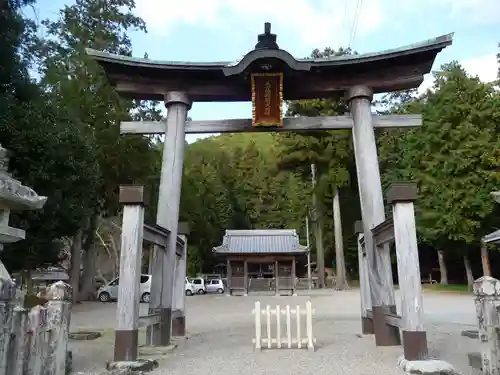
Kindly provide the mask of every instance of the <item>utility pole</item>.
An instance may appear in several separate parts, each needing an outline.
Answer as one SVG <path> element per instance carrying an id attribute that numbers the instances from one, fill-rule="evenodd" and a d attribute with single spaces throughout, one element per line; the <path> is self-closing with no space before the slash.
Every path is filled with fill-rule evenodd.
<path id="1" fill-rule="evenodd" d="M 334 235 L 336 255 L 336 288 L 341 290 L 348 287 L 347 283 L 346 274 L 344 254 L 342 229 L 341 218 L 340 206 L 339 191 L 337 187 L 335 187 L 333 193 L 333 207 Z"/>
<path id="2" fill-rule="evenodd" d="M 306 245 L 308 250 L 307 257 L 307 264 L 308 284 L 308 289 L 311 290 L 312 288 L 312 284 L 311 263 L 310 243 L 309 236 L 309 217 L 307 213 L 305 218 L 306 222 Z"/>
<path id="3" fill-rule="evenodd" d="M 324 258 L 323 239 L 321 222 L 322 222 L 320 206 L 317 199 L 316 192 L 316 168 L 315 164 L 311 164 L 311 171 L 313 194 L 312 192 L 313 208 L 313 215 L 312 219 L 315 225 L 315 233 L 316 249 L 317 253 L 316 260 L 318 272 L 319 284 L 320 289 L 325 287 L 325 271 Z"/>

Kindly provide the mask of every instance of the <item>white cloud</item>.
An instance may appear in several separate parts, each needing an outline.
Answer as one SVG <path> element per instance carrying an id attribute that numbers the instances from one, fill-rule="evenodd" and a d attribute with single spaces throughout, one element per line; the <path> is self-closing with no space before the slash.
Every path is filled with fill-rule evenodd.
<path id="1" fill-rule="evenodd" d="M 475 23 L 493 23 L 500 22 L 500 0 L 439 0 L 441 6 L 448 6 L 451 11 L 451 16 Z"/>
<path id="2" fill-rule="evenodd" d="M 406 0 L 402 1 L 384 0 L 384 11 L 390 10 L 400 16 L 395 18 L 395 20 L 400 20 L 401 16 L 425 15 L 431 12 L 435 15 L 439 15 L 443 22 L 451 20 L 464 24 L 488 24 L 500 22 L 500 0 Z"/>
<path id="3" fill-rule="evenodd" d="M 491 82 L 497 79 L 498 67 L 497 57 L 495 53 L 489 54 L 472 58 L 466 59 L 460 62 L 462 66 L 470 75 L 477 76 L 484 82 Z M 433 81 L 433 74 L 427 74 L 418 90 L 421 93 L 425 92 L 427 89 L 432 87 Z"/>
<path id="4" fill-rule="evenodd" d="M 461 62 L 462 65 L 469 74 L 473 75 L 477 75 L 482 81 L 489 82 L 493 81 L 497 79 L 498 67 L 497 57 L 495 53 L 490 54 L 465 60 Z"/>
<path id="5" fill-rule="evenodd" d="M 311 46 L 344 44 L 348 42 L 351 28 L 356 10 L 357 1 L 351 0 L 187 0 L 180 1 L 170 0 L 137 0 L 136 4 L 138 13 L 146 22 L 151 31 L 157 33 L 168 33 L 176 24 L 200 25 L 210 28 L 227 29 L 235 27 L 255 32 L 261 31 L 263 22 L 268 21 L 272 23 L 276 33 L 289 36 L 303 45 Z M 360 9 L 356 34 L 361 36 L 376 29 L 381 25 L 382 17 L 381 0 L 364 0 Z"/>

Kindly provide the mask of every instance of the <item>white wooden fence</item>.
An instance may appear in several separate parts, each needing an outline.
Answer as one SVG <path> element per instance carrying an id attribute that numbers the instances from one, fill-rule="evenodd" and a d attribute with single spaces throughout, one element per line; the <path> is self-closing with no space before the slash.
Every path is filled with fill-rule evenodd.
<path id="1" fill-rule="evenodd" d="M 38 306 L 28 309 L 18 306 L 15 298 L 16 288 L 11 280 L 0 278 L 0 375 L 63 375 L 67 373 L 67 348 L 69 324 L 71 309 L 71 288 L 67 283 L 57 282 L 49 287 L 46 297 L 49 301 L 43 306 Z"/>
<path id="2" fill-rule="evenodd" d="M 277 305 L 273 309 L 269 304 L 263 310 L 259 301 L 256 301 L 253 313 L 255 320 L 255 338 L 252 340 L 256 349 L 260 350 L 263 348 L 271 349 L 272 348 L 297 348 L 299 349 L 304 348 L 313 351 L 316 341 L 313 335 L 312 318 L 314 312 L 310 300 L 306 304 L 305 309 L 297 305 L 294 309 L 287 305 L 283 307 Z M 305 337 L 301 336 L 303 327 L 302 320 L 302 316 L 305 316 Z M 286 333 L 286 337 L 282 337 L 282 323 Z M 263 334 L 263 329 L 265 325 L 264 335 Z M 265 324 L 261 322 L 265 319 Z M 292 333 L 294 330 L 295 336 Z"/>

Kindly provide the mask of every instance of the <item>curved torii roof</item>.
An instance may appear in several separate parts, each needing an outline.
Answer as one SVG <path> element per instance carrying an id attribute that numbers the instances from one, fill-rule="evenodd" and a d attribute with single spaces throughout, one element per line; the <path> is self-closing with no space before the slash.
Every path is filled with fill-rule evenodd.
<path id="1" fill-rule="evenodd" d="M 139 99 L 163 100 L 163 96 L 166 91 L 185 91 L 193 101 L 209 102 L 214 101 L 251 101 L 249 73 L 275 71 L 284 72 L 283 100 L 294 100 L 341 96 L 350 86 L 364 84 L 372 87 L 375 93 L 414 88 L 420 85 L 425 74 L 429 73 L 437 54 L 444 48 L 452 44 L 453 34 L 449 34 L 407 46 L 375 53 L 355 55 L 334 56 L 320 59 L 297 59 L 286 51 L 279 48 L 276 42 L 276 35 L 270 33 L 270 24 L 266 24 L 265 33 L 259 35 L 257 45 L 240 60 L 236 62 L 206 62 L 162 61 L 112 54 L 91 49 L 86 50 L 87 54 L 95 59 L 105 70 L 111 82 L 121 94 Z"/>

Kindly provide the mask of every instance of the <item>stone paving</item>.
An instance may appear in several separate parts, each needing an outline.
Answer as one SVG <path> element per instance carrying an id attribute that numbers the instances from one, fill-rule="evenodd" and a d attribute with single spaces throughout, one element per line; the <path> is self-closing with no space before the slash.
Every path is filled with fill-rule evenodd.
<path id="1" fill-rule="evenodd" d="M 188 338 L 175 341 L 178 347 L 170 353 L 157 358 L 161 366 L 150 374 L 152 375 L 211 374 L 223 375 L 270 374 L 287 374 L 298 373 L 302 375 L 335 374 L 363 375 L 374 374 L 403 374 L 397 366 L 397 359 L 402 353 L 402 347 L 376 348 L 372 336 L 360 336 L 359 305 L 359 291 L 336 292 L 330 291 L 313 292 L 311 296 L 283 297 L 258 296 L 232 297 L 209 295 L 187 297 L 187 314 Z M 424 296 L 424 306 L 431 354 L 452 364 L 463 375 L 478 374 L 468 367 L 466 352 L 474 350 L 475 341 L 461 336 L 462 329 L 475 329 L 475 311 L 472 296 L 435 293 L 427 292 Z M 311 300 L 316 313 L 313 319 L 314 333 L 317 340 L 317 350 L 313 354 L 305 350 L 291 349 L 254 351 L 252 346 L 253 328 L 252 308 L 255 300 L 260 300 L 263 305 L 303 305 L 307 300 Z M 113 346 L 116 303 L 85 303 L 75 307 L 72 319 L 72 330 L 98 330 L 103 333 L 102 337 L 93 341 L 71 341 L 70 345 L 73 350 L 74 373 L 89 374 L 98 373 L 112 356 Z M 141 309 L 145 313 L 147 306 L 141 303 Z"/>

